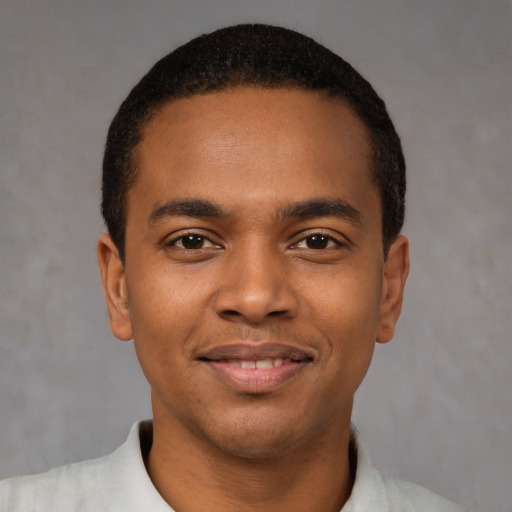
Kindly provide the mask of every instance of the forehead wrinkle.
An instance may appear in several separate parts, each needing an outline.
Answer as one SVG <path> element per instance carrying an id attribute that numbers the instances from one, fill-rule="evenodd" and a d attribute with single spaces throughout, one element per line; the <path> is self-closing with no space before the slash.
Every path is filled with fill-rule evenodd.
<path id="1" fill-rule="evenodd" d="M 336 217 L 341 219 L 350 221 L 353 225 L 358 225 L 362 223 L 363 219 L 362 213 L 349 203 L 340 199 L 313 199 L 290 204 L 280 209 L 277 214 L 278 220 L 282 221 L 291 218 L 298 218 L 305 219 L 321 217 Z"/>
<path id="2" fill-rule="evenodd" d="M 199 218 L 223 218 L 229 215 L 220 206 L 213 202 L 202 199 L 181 199 L 179 200 L 170 200 L 161 205 L 156 207 L 151 213 L 148 219 L 150 225 L 156 224 L 162 219 L 166 217 L 172 217 L 181 216 Z"/>

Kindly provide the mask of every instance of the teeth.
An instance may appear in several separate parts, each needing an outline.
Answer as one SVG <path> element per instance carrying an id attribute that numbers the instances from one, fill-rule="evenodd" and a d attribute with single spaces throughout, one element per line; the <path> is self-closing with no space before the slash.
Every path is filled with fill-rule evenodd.
<path id="1" fill-rule="evenodd" d="M 269 369 L 280 366 L 284 363 L 289 363 L 291 359 L 286 359 L 284 360 L 280 358 L 274 359 L 268 359 L 253 361 L 246 360 L 240 361 L 232 361 L 231 364 L 238 366 L 245 369 Z"/>
<path id="2" fill-rule="evenodd" d="M 270 369 L 273 367 L 273 363 L 271 359 L 264 359 L 266 360 L 262 360 L 256 361 L 256 368 L 261 369 Z"/>

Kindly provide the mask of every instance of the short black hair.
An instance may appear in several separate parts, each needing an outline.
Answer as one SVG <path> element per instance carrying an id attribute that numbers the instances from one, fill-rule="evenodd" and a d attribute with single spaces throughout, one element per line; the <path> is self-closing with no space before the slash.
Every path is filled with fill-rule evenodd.
<path id="1" fill-rule="evenodd" d="M 108 230 L 123 260 L 125 255 L 126 204 L 127 193 L 135 180 L 137 171 L 134 159 L 135 150 L 142 138 L 144 129 L 151 117 L 165 104 L 176 99 L 219 91 L 238 86 L 253 86 L 265 88 L 295 88 L 323 92 L 330 97 L 345 101 L 366 126 L 370 138 L 373 179 L 380 193 L 382 212 L 382 236 L 385 255 L 399 233 L 404 222 L 405 194 L 405 163 L 400 141 L 383 101 L 368 82 L 346 61 L 309 37 L 289 29 L 261 24 L 243 24 L 220 29 L 200 36 L 181 46 L 157 62 L 132 90 L 121 105 L 109 128 L 103 161 L 102 212 Z"/>

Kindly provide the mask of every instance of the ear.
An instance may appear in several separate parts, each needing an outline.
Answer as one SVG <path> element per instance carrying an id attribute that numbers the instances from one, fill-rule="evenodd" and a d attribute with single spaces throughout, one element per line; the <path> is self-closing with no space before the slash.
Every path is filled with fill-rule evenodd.
<path id="1" fill-rule="evenodd" d="M 396 326 L 402 307 L 405 283 L 409 272 L 410 263 L 409 260 L 409 242 L 405 236 L 399 235 L 391 246 L 386 259 L 384 267 L 383 285 L 380 309 L 380 322 L 377 337 L 377 342 L 382 343 L 387 343 L 393 338 Z"/>
<path id="2" fill-rule="evenodd" d="M 97 244 L 97 254 L 103 288 L 106 299 L 110 322 L 111 332 L 119 339 L 125 341 L 132 339 L 132 333 L 131 322 L 129 312 L 127 287 L 124 266 L 119 256 L 118 250 L 108 233 L 104 233 L 100 237 Z"/>

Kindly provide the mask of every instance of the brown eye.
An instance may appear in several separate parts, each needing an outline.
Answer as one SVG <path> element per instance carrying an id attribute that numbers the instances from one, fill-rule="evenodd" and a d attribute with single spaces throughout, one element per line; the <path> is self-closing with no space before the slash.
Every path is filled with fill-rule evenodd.
<path id="1" fill-rule="evenodd" d="M 192 233 L 180 237 L 174 240 L 171 245 L 189 250 L 200 249 L 204 248 L 208 243 L 211 247 L 213 245 L 206 237 L 196 234 Z"/>
<path id="2" fill-rule="evenodd" d="M 187 235 L 181 238 L 182 244 L 182 246 L 186 249 L 198 249 L 203 247 L 204 243 L 204 237 L 197 235 L 192 235 Z"/>
<path id="3" fill-rule="evenodd" d="M 328 247 L 330 241 L 331 241 L 329 237 L 322 235 L 313 235 L 308 237 L 304 240 L 307 248 L 312 249 L 324 249 Z"/>
<path id="4" fill-rule="evenodd" d="M 344 245 L 343 243 L 332 237 L 321 233 L 314 233 L 301 239 L 294 247 L 300 249 L 319 250 L 323 250 L 340 247 Z"/>

